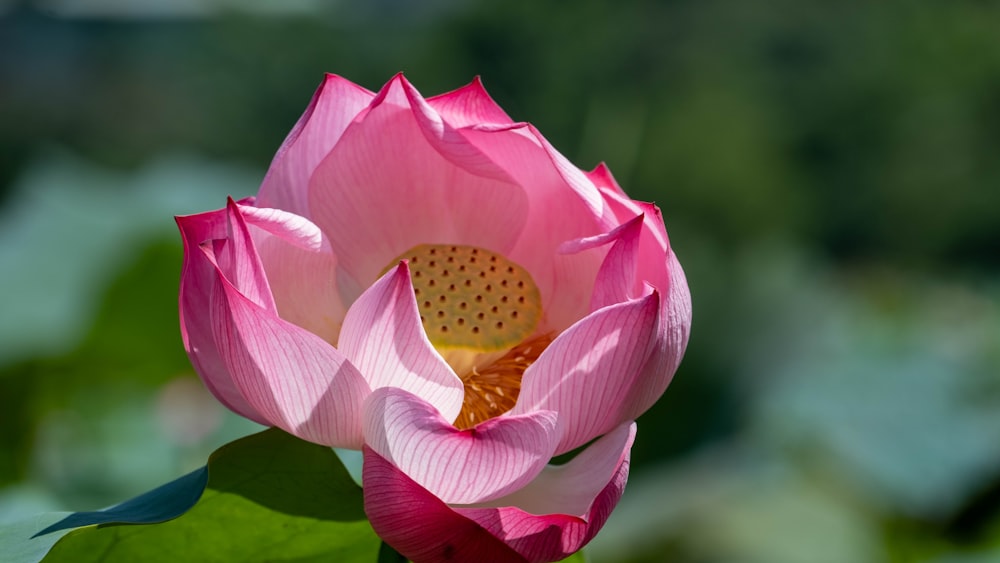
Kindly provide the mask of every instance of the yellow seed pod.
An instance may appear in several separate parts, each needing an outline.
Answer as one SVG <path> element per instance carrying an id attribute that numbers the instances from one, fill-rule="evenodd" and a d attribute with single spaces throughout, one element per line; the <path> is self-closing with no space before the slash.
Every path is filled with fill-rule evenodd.
<path id="1" fill-rule="evenodd" d="M 437 244 L 423 244 L 412 248 L 394 261 L 408 260 L 412 283 L 422 322 L 430 342 L 440 349 L 465 348 L 485 352 L 506 350 L 520 343 L 535 331 L 542 314 L 540 293 L 529 273 L 522 267 L 499 254 L 473 246 Z"/>

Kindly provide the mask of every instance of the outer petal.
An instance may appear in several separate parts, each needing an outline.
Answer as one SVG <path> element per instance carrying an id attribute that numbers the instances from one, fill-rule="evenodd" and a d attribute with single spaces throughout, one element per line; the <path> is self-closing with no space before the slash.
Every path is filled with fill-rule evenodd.
<path id="1" fill-rule="evenodd" d="M 429 341 L 421 323 L 407 266 L 403 263 L 391 270 L 361 295 L 348 312 L 344 322 L 339 349 L 364 375 L 372 389 L 391 387 L 403 389 L 420 397 L 431 404 L 448 420 L 454 420 L 461 410 L 464 394 L 464 384 L 437 352 Z"/>
<path id="2" fill-rule="evenodd" d="M 317 90 L 306 110 L 278 150 L 264 179 L 258 195 L 258 203 L 262 206 L 282 209 L 306 217 L 310 217 L 307 193 L 309 179 L 314 169 L 337 142 L 345 129 L 366 108 L 373 98 L 374 94 L 339 76 L 328 74 Z"/>
<path id="3" fill-rule="evenodd" d="M 505 495 L 522 487 L 536 477 L 552 456 L 557 439 L 555 413 L 540 410 L 527 415 L 494 418 L 467 430 L 458 430 L 429 404 L 418 397 L 399 389 L 383 388 L 373 392 L 365 407 L 365 442 L 370 449 L 398 467 L 415 481 L 446 502 L 464 504 L 482 502 Z"/>
<path id="4" fill-rule="evenodd" d="M 223 363 L 246 401 L 271 424 L 308 441 L 338 447 L 360 448 L 362 440 L 361 425 L 361 407 L 370 390 L 361 373 L 330 345 L 317 336 L 280 318 L 251 301 L 222 276 L 218 275 L 210 309 L 213 332 Z"/>
<path id="5" fill-rule="evenodd" d="M 402 78 L 398 77 L 384 87 L 363 118 L 352 124 L 317 168 L 310 182 L 309 203 L 312 218 L 329 237 L 341 268 L 356 285 L 354 293 L 344 281 L 345 302 L 350 302 L 394 259 L 418 243 L 445 243 L 475 245 L 505 254 L 513 245 L 523 227 L 527 210 L 527 198 L 522 188 L 508 181 L 474 174 L 450 161 L 431 145 L 416 118 L 404 91 Z"/>
<path id="6" fill-rule="evenodd" d="M 660 210 L 655 205 L 631 200 L 616 190 L 602 189 L 602 193 L 614 213 L 623 220 L 629 220 L 640 214 L 644 217 L 638 247 L 633 248 L 636 277 L 660 290 L 664 297 L 661 303 L 660 326 L 657 331 L 660 336 L 655 351 L 637 382 L 634 402 L 627 410 L 627 418 L 636 418 L 651 406 L 667 387 L 680 363 L 689 340 L 692 318 L 691 297 L 684 273 L 678 260 L 670 247 Z"/>
<path id="7" fill-rule="evenodd" d="M 596 441 L 567 463 L 560 465 L 549 465 L 529 484 L 509 495 L 479 505 L 478 508 L 498 508 L 511 506 L 534 515 L 558 514 L 586 517 L 599 493 L 613 480 L 623 462 L 627 459 L 636 435 L 636 423 L 627 421 Z"/>
<path id="8" fill-rule="evenodd" d="M 634 425 L 630 424 L 618 429 L 589 448 L 566 466 L 545 470 L 563 472 L 565 485 L 557 485 L 557 493 L 569 492 L 567 499 L 570 505 L 579 505 L 581 495 L 566 491 L 576 483 L 588 489 L 590 501 L 581 516 L 559 512 L 535 515 L 515 506 L 496 508 L 451 508 L 390 462 L 366 446 L 363 479 L 366 511 L 374 529 L 385 541 L 416 563 L 451 561 L 524 561 L 537 562 L 558 561 L 579 550 L 596 535 L 619 500 L 627 480 L 629 465 L 628 453 L 634 436 Z M 599 466 L 601 471 L 610 466 L 613 470 L 596 492 L 592 487 L 595 473 L 588 464 Z M 538 490 L 549 478 L 541 476 L 525 490 Z M 557 495 L 548 495 L 553 504 Z M 587 476 L 586 484 L 582 484 L 582 476 Z"/>
<path id="9" fill-rule="evenodd" d="M 439 499 L 408 477 L 401 470 L 369 448 L 365 446 L 362 481 L 366 513 L 374 530 L 386 542 L 414 563 L 432 563 L 473 561 L 485 563 L 517 563 L 528 561 L 477 523 L 455 512 Z"/>
<path id="10" fill-rule="evenodd" d="M 456 90 L 426 99 L 427 103 L 446 120 L 449 125 L 456 128 L 487 123 L 508 124 L 514 123 L 503 109 L 490 97 L 483 86 L 481 79 L 477 76 L 470 84 Z"/>
<path id="11" fill-rule="evenodd" d="M 481 508 L 455 508 L 456 512 L 469 518 L 503 540 L 530 561 L 558 561 L 579 550 L 591 540 L 603 526 L 620 499 L 627 481 L 629 466 L 629 454 L 635 435 L 635 423 L 625 423 L 591 446 L 570 462 L 562 466 L 551 467 L 527 487 L 508 499 L 515 505 L 495 509 Z"/>
<path id="12" fill-rule="evenodd" d="M 268 425 L 267 419 L 247 402 L 231 377 L 223 361 L 213 335 L 213 327 L 208 313 L 214 292 L 221 290 L 217 281 L 219 274 L 215 266 L 205 255 L 200 247 L 204 242 L 226 237 L 227 220 L 226 209 L 176 218 L 184 243 L 184 258 L 181 277 L 179 299 L 181 333 L 185 348 L 195 369 L 211 393 L 226 406 L 238 414 L 261 424 Z"/>
<path id="13" fill-rule="evenodd" d="M 650 408 L 662 394 L 672 379 L 683 357 L 689 338 L 691 323 L 691 299 L 684 273 L 675 255 L 671 252 L 667 261 L 670 283 L 667 295 L 662 301 L 657 332 L 659 336 L 655 349 L 632 388 L 627 406 L 623 409 L 623 417 L 634 419 Z"/>
<path id="14" fill-rule="evenodd" d="M 562 429 L 562 438 L 555 453 L 563 453 L 581 445 L 626 421 L 637 394 L 636 387 L 646 390 L 640 381 L 657 341 L 657 329 L 662 325 L 659 318 L 660 294 L 655 291 L 639 299 L 606 307 L 591 314 L 561 334 L 525 372 L 518 401 L 511 413 L 519 414 L 541 409 L 557 411 Z"/>
<path id="15" fill-rule="evenodd" d="M 212 256 L 222 275 L 228 279 L 230 284 L 252 302 L 273 313 L 276 309 L 268 282 L 253 240 L 238 204 L 230 198 L 226 210 L 226 236 L 202 243 L 202 248 Z"/>

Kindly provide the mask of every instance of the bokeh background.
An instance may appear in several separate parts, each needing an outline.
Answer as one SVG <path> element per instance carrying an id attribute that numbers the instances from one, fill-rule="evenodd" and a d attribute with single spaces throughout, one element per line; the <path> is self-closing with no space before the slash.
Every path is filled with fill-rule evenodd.
<path id="1" fill-rule="evenodd" d="M 213 448 L 256 428 L 219 408 L 203 391 L 182 352 L 175 306 L 182 249 L 171 216 L 220 207 L 226 195 L 253 195 L 274 152 L 328 70 L 376 90 L 400 69 L 426 95 L 452 90 L 480 74 L 492 96 L 516 119 L 533 122 L 574 163 L 588 169 L 604 160 L 632 197 L 658 202 L 692 287 L 695 317 L 688 355 L 665 397 L 640 420 L 630 487 L 605 530 L 589 548 L 593 562 L 759 563 L 980 563 L 1000 561 L 1000 3 L 987 0 L 775 0 L 463 1 L 179 0 L 0 0 L 0 522 L 54 509 L 91 509 L 119 501 L 201 465 Z"/>

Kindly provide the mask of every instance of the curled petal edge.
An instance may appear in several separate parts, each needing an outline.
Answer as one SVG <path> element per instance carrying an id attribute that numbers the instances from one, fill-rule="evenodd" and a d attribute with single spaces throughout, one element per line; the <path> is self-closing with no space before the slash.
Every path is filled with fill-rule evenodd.
<path id="1" fill-rule="evenodd" d="M 629 425 L 627 441 L 611 477 L 595 496 L 583 516 L 558 513 L 535 515 L 515 506 L 491 508 L 451 507 L 415 482 L 398 468 L 369 448 L 364 448 L 363 486 L 366 512 L 376 533 L 402 554 L 417 563 L 453 560 L 495 562 L 523 562 L 540 563 L 562 560 L 585 546 L 601 529 L 622 495 L 629 474 L 629 452 L 635 432 L 634 425 Z"/>

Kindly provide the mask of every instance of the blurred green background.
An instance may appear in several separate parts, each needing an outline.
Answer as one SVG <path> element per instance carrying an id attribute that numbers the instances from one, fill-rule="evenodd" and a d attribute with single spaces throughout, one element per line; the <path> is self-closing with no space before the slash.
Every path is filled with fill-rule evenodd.
<path id="1" fill-rule="evenodd" d="M 400 69 L 426 96 L 454 89 L 481 75 L 489 92 L 515 119 L 533 122 L 573 163 L 588 169 L 605 160 L 631 196 L 659 203 L 692 288 L 695 318 L 688 355 L 664 399 L 640 419 L 631 482 L 617 511 L 589 550 L 593 561 L 700 563 L 982 563 L 1000 560 L 1000 3 L 986 0 L 793 1 L 695 0 L 542 3 L 537 1 L 381 0 L 366 2 L 195 0 L 0 0 L 0 522 L 52 509 L 91 509 L 122 500 L 201 465 L 212 448 L 255 428 L 218 407 L 194 377 L 179 340 L 175 302 L 182 249 L 171 216 L 221 207 L 226 195 L 253 195 L 271 157 L 327 70 L 376 90 Z"/>

